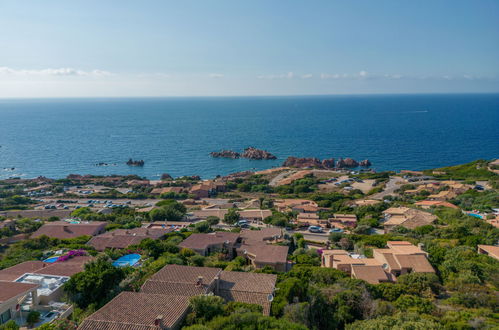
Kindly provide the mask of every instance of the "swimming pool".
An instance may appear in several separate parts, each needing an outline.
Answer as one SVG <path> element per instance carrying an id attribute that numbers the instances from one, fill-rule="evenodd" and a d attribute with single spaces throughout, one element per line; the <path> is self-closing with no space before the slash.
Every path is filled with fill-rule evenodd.
<path id="1" fill-rule="evenodd" d="M 113 262 L 113 266 L 118 267 L 132 266 L 136 265 L 141 258 L 142 257 L 138 254 L 130 254 L 121 257 L 115 261 Z"/>
<path id="2" fill-rule="evenodd" d="M 485 218 L 481 215 L 474 213 L 470 213 L 472 212 L 468 213 L 467 214 L 467 215 L 481 219 Z"/>
<path id="3" fill-rule="evenodd" d="M 55 256 L 57 257 L 51 257 L 47 259 L 43 260 L 44 262 L 48 263 L 52 263 L 56 262 L 59 257 Z"/>

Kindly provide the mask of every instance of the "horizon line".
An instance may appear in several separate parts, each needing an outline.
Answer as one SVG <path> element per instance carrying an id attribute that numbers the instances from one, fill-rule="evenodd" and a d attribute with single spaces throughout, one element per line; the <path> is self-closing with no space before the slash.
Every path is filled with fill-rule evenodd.
<path id="1" fill-rule="evenodd" d="M 50 96 L 42 97 L 44 96 L 28 97 L 4 97 L 0 96 L 0 100 L 34 100 L 41 99 L 45 100 L 54 99 L 135 99 L 156 98 L 160 99 L 173 98 L 234 98 L 257 97 L 268 97 L 272 98 L 277 97 L 309 97 L 348 96 L 386 96 L 409 95 L 490 95 L 499 94 L 499 90 L 494 92 L 422 92 L 378 93 L 350 93 L 328 94 L 260 94 L 238 95 L 164 95 L 136 96 Z"/>

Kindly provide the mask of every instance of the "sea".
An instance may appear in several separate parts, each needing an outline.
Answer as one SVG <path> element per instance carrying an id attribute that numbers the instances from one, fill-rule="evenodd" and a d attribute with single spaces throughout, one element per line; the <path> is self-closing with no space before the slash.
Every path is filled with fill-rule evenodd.
<path id="1" fill-rule="evenodd" d="M 491 159 L 499 157 L 499 94 L 438 94 L 432 95 L 373 95 L 339 96 L 140 98 L 36 99 L 0 99 L 0 178 L 18 177 L 29 178 L 40 176 L 62 178 L 70 174 L 93 174 L 97 175 L 134 174 L 156 180 L 165 172 L 173 176 L 196 175 L 206 178 L 247 170 L 261 170 L 280 166 L 288 156 L 327 158 L 351 157 L 357 160 L 369 159 L 376 171 L 409 169 L 416 170 L 459 164 L 478 159 Z M 277 160 L 217 159 L 211 157 L 209 152 L 229 149 L 241 152 L 249 146 L 267 150 L 277 156 Z M 145 161 L 144 167 L 130 167 L 125 164 L 129 158 Z M 96 166 L 105 162 L 108 166 Z"/>

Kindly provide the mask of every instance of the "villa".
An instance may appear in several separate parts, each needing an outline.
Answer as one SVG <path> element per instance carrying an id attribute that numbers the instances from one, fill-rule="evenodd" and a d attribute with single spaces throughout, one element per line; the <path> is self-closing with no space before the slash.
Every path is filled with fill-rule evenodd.
<path id="1" fill-rule="evenodd" d="M 484 254 L 496 259 L 497 260 L 499 260 L 499 246 L 485 245 L 478 245 L 478 253 L 480 254 Z"/>
<path id="2" fill-rule="evenodd" d="M 436 216 L 430 213 L 415 209 L 404 207 L 393 207 L 383 211 L 384 216 L 384 220 L 383 224 L 385 233 L 390 232 L 393 228 L 397 226 L 401 226 L 409 229 L 413 229 L 424 225 L 428 225 L 434 222 L 437 218 Z"/>
<path id="3" fill-rule="evenodd" d="M 215 233 L 203 234 L 192 234 L 178 245 L 182 248 L 186 248 L 191 249 L 203 256 L 206 256 L 213 252 L 223 252 L 227 253 L 229 258 L 232 258 L 235 254 L 235 247 L 236 243 L 240 241 L 240 236 L 238 233 L 226 232 L 213 232 Z"/>
<path id="4" fill-rule="evenodd" d="M 146 238 L 157 239 L 174 230 L 171 228 L 136 228 L 132 229 L 118 229 L 98 235 L 92 238 L 87 244 L 93 246 L 98 251 L 103 251 L 107 248 L 112 249 L 124 249 L 132 245 L 140 244 L 139 243 Z"/>
<path id="5" fill-rule="evenodd" d="M 88 222 L 81 222 L 73 223 L 65 221 L 55 221 L 46 223 L 35 232 L 31 236 L 31 238 L 36 238 L 45 235 L 52 238 L 65 239 L 75 238 L 81 236 L 95 236 L 104 233 L 107 222 L 100 222 L 96 221 Z"/>

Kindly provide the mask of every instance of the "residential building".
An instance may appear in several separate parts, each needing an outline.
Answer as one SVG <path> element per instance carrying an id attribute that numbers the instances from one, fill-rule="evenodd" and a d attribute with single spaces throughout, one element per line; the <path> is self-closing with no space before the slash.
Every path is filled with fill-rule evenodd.
<path id="1" fill-rule="evenodd" d="M 28 296 L 32 300 L 28 307 L 33 308 L 36 303 L 37 305 L 37 290 L 39 286 L 37 284 L 0 281 L 0 325 L 1 325 L 18 316 L 22 313 L 20 309 L 18 309 L 19 301 L 27 300 Z"/>
<path id="2" fill-rule="evenodd" d="M 432 207 L 446 207 L 455 209 L 459 209 L 459 207 L 451 203 L 446 201 L 430 200 L 425 200 L 417 202 L 416 201 L 415 205 L 420 207 L 424 209 L 429 209 Z"/>
<path id="3" fill-rule="evenodd" d="M 105 232 L 105 228 L 108 222 L 97 222 L 99 221 L 71 223 L 64 221 L 56 221 L 54 222 L 47 222 L 35 232 L 31 236 L 31 238 L 36 238 L 45 235 L 52 238 L 66 239 L 75 238 L 81 236 L 95 236 Z"/>
<path id="4" fill-rule="evenodd" d="M 413 272 L 424 273 L 434 273 L 435 271 L 427 259 L 428 254 L 419 247 L 412 244 L 406 241 L 390 241 L 386 243 L 388 248 L 382 249 L 373 249 L 373 257 L 384 265 L 387 271 L 397 276 Z"/>
<path id="5" fill-rule="evenodd" d="M 328 219 L 330 226 L 340 228 L 344 228 L 348 227 L 352 228 L 356 227 L 357 223 L 357 216 L 354 214 L 333 214 L 333 217 Z"/>
<path id="6" fill-rule="evenodd" d="M 497 260 L 499 260 L 499 246 L 485 245 L 478 245 L 478 253 L 480 254 L 484 254 L 496 259 Z"/>
<path id="7" fill-rule="evenodd" d="M 421 226 L 430 224 L 434 222 L 437 218 L 436 216 L 430 213 L 423 211 L 415 209 L 404 207 L 393 207 L 383 211 L 384 216 L 384 220 L 383 224 L 385 233 L 390 232 L 393 228 L 397 226 L 401 226 L 409 229 L 413 229 Z"/>
<path id="8" fill-rule="evenodd" d="M 135 228 L 131 229 L 118 229 L 101 234 L 92 238 L 87 244 L 93 246 L 98 251 L 103 251 L 107 248 L 112 249 L 123 249 L 133 245 L 139 244 L 143 240 L 147 238 L 157 239 L 174 230 L 171 228 Z"/>
<path id="9" fill-rule="evenodd" d="M 239 233 L 225 232 L 213 232 L 215 233 L 203 234 L 192 234 L 178 245 L 183 248 L 188 248 L 193 250 L 201 255 L 206 256 L 213 252 L 225 252 L 228 258 L 232 258 L 235 254 L 235 246 L 238 241 L 240 241 L 240 237 Z"/>
<path id="10" fill-rule="evenodd" d="M 317 203 L 313 201 L 309 200 L 301 199 L 285 199 L 283 200 L 276 200 L 274 203 L 274 207 L 280 212 L 284 212 L 293 211 L 291 210 L 295 207 L 301 206 L 308 205 L 315 207 L 318 207 Z"/>
<path id="11" fill-rule="evenodd" d="M 251 209 L 247 209 L 249 210 L 244 210 L 238 211 L 240 218 L 246 220 L 258 223 L 259 222 L 261 222 L 266 218 L 272 215 L 272 212 L 269 210 Z"/>

